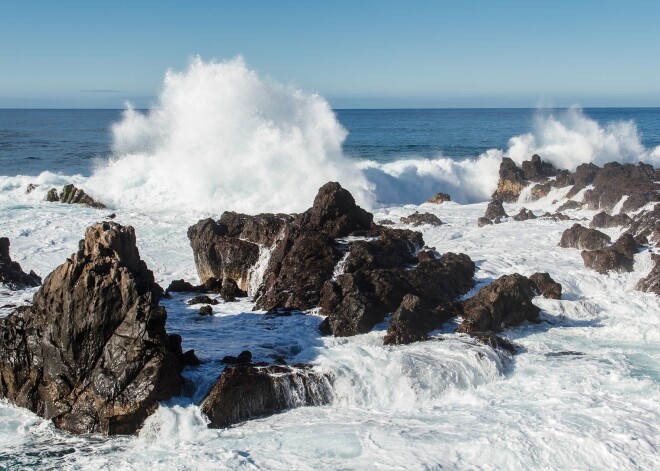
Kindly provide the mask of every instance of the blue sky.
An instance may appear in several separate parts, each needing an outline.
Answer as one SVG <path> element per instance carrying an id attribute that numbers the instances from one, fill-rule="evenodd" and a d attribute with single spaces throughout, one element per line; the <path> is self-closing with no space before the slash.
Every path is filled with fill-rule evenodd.
<path id="1" fill-rule="evenodd" d="M 165 69 L 183 70 L 193 55 L 222 60 L 242 54 L 250 67 L 281 82 L 290 83 L 326 96 L 334 107 L 520 107 L 581 105 L 586 106 L 660 106 L 660 1 L 631 0 L 479 1 L 391 1 L 387 0 L 267 1 L 69 1 L 0 0 L 0 107 L 122 107 L 127 99 L 140 108 L 152 102 L 160 89 Z"/>

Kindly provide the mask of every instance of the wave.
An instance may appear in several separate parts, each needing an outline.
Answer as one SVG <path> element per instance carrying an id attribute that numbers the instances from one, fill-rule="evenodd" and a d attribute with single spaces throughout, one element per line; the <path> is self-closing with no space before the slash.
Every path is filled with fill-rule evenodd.
<path id="1" fill-rule="evenodd" d="M 205 62 L 196 57 L 185 72 L 167 71 L 158 103 L 146 114 L 127 107 L 121 120 L 113 126 L 113 158 L 97 168 L 87 183 L 90 192 L 105 203 L 134 209 L 220 212 L 229 209 L 250 213 L 300 211 L 309 207 L 318 188 L 328 180 L 338 181 L 353 193 L 358 203 L 368 208 L 391 204 L 421 203 L 437 192 L 447 192 L 459 203 L 487 201 L 497 185 L 499 164 L 502 157 L 510 157 L 519 164 L 536 153 L 559 168 L 575 169 L 580 163 L 591 162 L 601 165 L 609 161 L 630 162 L 646 161 L 657 165 L 660 161 L 660 146 L 649 151 L 642 144 L 635 123 L 629 120 L 602 125 L 588 117 L 578 108 L 536 115 L 533 132 L 512 137 L 506 150 L 492 149 L 472 159 L 458 160 L 441 155 L 434 159 L 414 158 L 387 163 L 351 160 L 343 154 L 342 147 L 347 134 L 324 98 L 259 76 L 240 57 L 224 62 Z"/>

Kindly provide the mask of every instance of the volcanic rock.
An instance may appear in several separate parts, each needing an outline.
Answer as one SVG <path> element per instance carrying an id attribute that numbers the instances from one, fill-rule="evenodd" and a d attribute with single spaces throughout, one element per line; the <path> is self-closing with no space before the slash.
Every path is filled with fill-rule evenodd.
<path id="1" fill-rule="evenodd" d="M 498 200 L 492 200 L 488 205 L 484 217 L 492 221 L 498 220 L 499 218 L 508 217 L 502 205 L 502 201 Z"/>
<path id="2" fill-rule="evenodd" d="M 515 216 L 512 218 L 517 221 L 523 221 L 531 219 L 536 219 L 536 217 L 532 211 L 525 208 L 521 208 L 520 212 Z"/>
<path id="3" fill-rule="evenodd" d="M 525 178 L 522 170 L 518 168 L 513 160 L 505 157 L 500 164 L 498 185 L 496 190 L 491 197 L 495 200 L 498 200 L 506 202 L 517 202 L 521 192 L 525 185 Z"/>
<path id="4" fill-rule="evenodd" d="M 609 228 L 623 226 L 627 226 L 631 224 L 632 220 L 628 215 L 622 213 L 612 216 L 605 212 L 601 212 L 594 215 L 590 224 L 590 228 Z"/>
<path id="5" fill-rule="evenodd" d="M 645 236 L 651 242 L 660 242 L 660 204 L 655 204 L 653 209 L 640 212 L 639 214 L 635 215 L 629 227 L 626 232 L 636 237 L 639 236 Z"/>
<path id="6" fill-rule="evenodd" d="M 518 273 L 511 275 L 504 275 L 489 285 L 479 290 L 477 294 L 463 303 L 463 322 L 459 327 L 458 332 L 468 333 L 499 332 L 505 327 L 515 326 L 525 321 L 537 322 L 540 309 L 532 303 L 532 299 L 535 295 L 533 282 Z"/>
<path id="7" fill-rule="evenodd" d="M 9 239 L 5 237 L 0 237 L 0 283 L 6 284 L 9 288 L 14 290 L 23 287 L 33 287 L 41 285 L 41 279 L 33 270 L 28 274 L 24 273 L 19 263 L 12 261 L 9 251 L 10 243 Z"/>
<path id="8" fill-rule="evenodd" d="M 610 211 L 624 196 L 629 196 L 620 208 L 622 212 L 634 211 L 651 202 L 660 200 L 659 172 L 655 171 L 652 165 L 640 163 L 635 165 L 631 164 L 620 164 L 615 161 L 604 165 L 597 173 L 593 180 L 593 189 L 587 190 L 584 195 L 584 201 L 589 209 Z"/>
<path id="9" fill-rule="evenodd" d="M 543 162 L 540 156 L 536 154 L 534 154 L 529 161 L 524 161 L 522 164 L 523 179 L 534 182 L 544 181 L 548 178 L 556 175 L 557 171 L 551 163 Z"/>
<path id="10" fill-rule="evenodd" d="M 168 336 L 165 330 L 166 310 L 157 303 L 162 290 L 154 281 L 153 274 L 140 258 L 133 228 L 106 222 L 88 227 L 78 252 L 51 273 L 35 296 L 33 306 L 19 309 L 6 318 L 0 320 L 0 396 L 19 406 L 24 407 L 53 422 L 59 428 L 75 433 L 127 434 L 136 432 L 146 418 L 158 408 L 158 403 L 178 394 L 184 382 L 180 373 L 186 359 L 181 351 L 181 338 L 177 335 Z"/>
<path id="11" fill-rule="evenodd" d="M 200 295 L 194 297 L 188 301 L 189 306 L 190 305 L 205 304 L 212 305 L 217 305 L 218 301 L 215 299 L 213 299 L 206 295 Z"/>
<path id="12" fill-rule="evenodd" d="M 612 271 L 623 272 L 628 272 L 633 271 L 634 255 L 638 250 L 638 244 L 630 234 L 623 234 L 615 243 L 608 247 L 601 249 L 589 251 L 585 250 L 581 254 L 586 267 L 594 270 L 602 274 Z"/>
<path id="13" fill-rule="evenodd" d="M 280 365 L 239 365 L 226 368 L 200 405 L 201 410 L 209 419 L 209 427 L 214 428 L 226 427 L 252 418 L 269 416 L 287 409 L 304 406 L 318 406 L 330 403 L 332 399 L 332 384 L 333 378 L 331 374 L 317 372 L 307 365 L 284 366 Z"/>
<path id="14" fill-rule="evenodd" d="M 546 197 L 550 192 L 552 188 L 550 183 L 540 183 L 535 185 L 531 188 L 530 192 L 530 196 L 532 201 L 540 199 Z"/>
<path id="15" fill-rule="evenodd" d="M 437 194 L 433 196 L 433 197 L 426 201 L 426 203 L 437 204 L 441 204 L 445 202 L 450 202 L 451 198 L 449 194 L 445 193 L 437 193 Z"/>
<path id="16" fill-rule="evenodd" d="M 453 317 L 457 316 L 460 312 L 454 303 L 448 303 L 435 308 L 425 304 L 420 297 L 408 293 L 403 299 L 400 305 L 393 315 L 388 329 L 384 339 L 384 345 L 390 345 L 407 344 L 428 339 L 428 332 L 438 328 L 448 320 Z"/>
<path id="17" fill-rule="evenodd" d="M 434 226 L 438 226 L 442 225 L 442 221 L 435 215 L 431 213 L 419 213 L 418 211 L 406 217 L 401 217 L 400 220 L 401 223 L 408 224 L 415 226 L 419 226 L 425 224 Z"/>
<path id="18" fill-rule="evenodd" d="M 591 250 L 601 249 L 606 247 L 610 242 L 610 237 L 598 230 L 585 228 L 579 224 L 575 224 L 570 228 L 565 230 L 562 235 L 559 245 L 564 248 L 573 248 Z"/>
<path id="19" fill-rule="evenodd" d="M 541 273 L 537 272 L 530 276 L 529 279 L 535 287 L 537 292 L 545 298 L 561 300 L 562 286 L 551 278 L 549 274 L 545 272 Z"/>

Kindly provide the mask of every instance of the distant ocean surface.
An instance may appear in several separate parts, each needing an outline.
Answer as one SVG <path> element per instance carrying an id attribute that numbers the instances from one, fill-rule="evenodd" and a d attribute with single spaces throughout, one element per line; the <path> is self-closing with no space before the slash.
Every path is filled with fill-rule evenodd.
<path id="1" fill-rule="evenodd" d="M 334 110 L 340 123 L 349 132 L 343 147 L 345 155 L 356 159 L 387 163 L 409 158 L 433 159 L 440 155 L 453 159 L 475 158 L 489 149 L 506 149 L 510 137 L 534 131 L 534 117 L 546 115 L 551 110 L 519 109 L 428 109 L 356 110 Z M 123 110 L 106 110 L 0 109 L 0 175 L 37 175 L 44 171 L 73 175 L 77 174 L 88 176 L 93 172 L 95 163 L 106 159 L 111 155 L 112 137 L 110 130 L 112 124 L 121 120 Z M 660 108 L 593 108 L 582 111 L 602 126 L 621 121 L 634 121 L 643 146 L 651 149 L 660 145 Z"/>

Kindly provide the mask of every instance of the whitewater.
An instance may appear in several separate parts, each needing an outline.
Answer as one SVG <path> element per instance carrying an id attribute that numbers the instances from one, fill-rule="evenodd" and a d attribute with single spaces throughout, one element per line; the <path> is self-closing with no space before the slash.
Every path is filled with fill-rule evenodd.
<path id="1" fill-rule="evenodd" d="M 168 72 L 158 103 L 146 113 L 128 108 L 113 129 L 113 158 L 99 163 L 91 176 L 45 173 L 0 177 L 0 228 L 11 241 L 11 256 L 26 270 L 46 275 L 75 251 L 86 227 L 113 211 L 119 224 L 135 226 L 140 254 L 163 287 L 174 279 L 198 280 L 185 229 L 202 217 L 219 217 L 223 210 L 292 212 L 307 209 L 321 184 L 336 179 L 380 220 L 396 220 L 418 210 L 439 216 L 443 226 L 419 226 L 427 245 L 441 252 L 464 252 L 475 261 L 477 286 L 469 295 L 503 274 L 546 271 L 563 286 L 562 300 L 535 298 L 544 322 L 507 330 L 504 336 L 521 347 L 513 357 L 454 332 L 457 324 L 448 324 L 427 342 L 391 347 L 382 346 L 387 321 L 368 334 L 347 338 L 320 337 L 317 328 L 322 319 L 314 312 L 281 318 L 253 311 L 250 301 L 214 305 L 214 317 L 199 317 L 183 293 L 161 302 L 168 312 L 167 331 L 182 335 L 184 349 L 193 348 L 204 364 L 183 374 L 197 385 L 193 397 L 180 397 L 161 405 L 136 437 L 73 436 L 28 412 L 0 401 L 0 468 L 21 469 L 347 469 L 660 469 L 660 304 L 656 295 L 634 291 L 635 283 L 651 269 L 650 250 L 638 253 L 632 273 L 600 275 L 585 268 L 578 250 L 557 248 L 562 232 L 576 222 L 540 219 L 476 227 L 497 184 L 500 159 L 506 155 L 519 163 L 536 153 L 559 167 L 573 169 L 582 162 L 660 162 L 660 148 L 645 149 L 632 121 L 600 125 L 577 108 L 536 118 L 533 133 L 512 136 L 507 149 L 493 149 L 469 159 L 410 158 L 388 163 L 349 160 L 341 148 L 347 135 L 324 98 L 260 77 L 239 58 L 225 63 L 194 61 L 185 72 Z M 196 405 L 223 370 L 217 359 L 250 349 L 256 361 L 273 362 L 273 356 L 284 356 L 289 363 L 303 362 L 336 375 L 331 406 L 305 407 L 220 430 L 210 430 Z M 111 207 L 106 210 L 43 202 L 44 189 L 72 182 Z M 556 210 L 565 200 L 566 190 L 554 190 L 540 201 L 505 204 L 506 212 L 513 215 L 523 206 L 537 213 Z M 28 303 L 36 290 L 12 291 L 0 286 L 0 316 L 10 314 L 14 306 Z M 422 202 L 438 191 L 449 192 L 454 202 L 437 205 Z M 570 210 L 570 217 L 591 219 L 594 211 Z M 38 190 L 26 195 L 28 183 L 40 184 Z M 615 240 L 621 229 L 604 229 Z"/>

